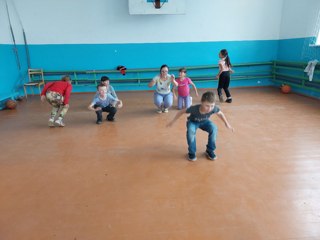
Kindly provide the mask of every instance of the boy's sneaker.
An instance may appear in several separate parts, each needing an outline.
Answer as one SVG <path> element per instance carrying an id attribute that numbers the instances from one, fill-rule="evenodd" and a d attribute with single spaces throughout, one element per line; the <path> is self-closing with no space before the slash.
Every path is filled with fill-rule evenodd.
<path id="1" fill-rule="evenodd" d="M 62 120 L 63 119 L 59 118 L 54 122 L 56 126 L 62 127 L 66 126 L 65 125 Z"/>
<path id="2" fill-rule="evenodd" d="M 212 150 L 212 152 L 208 151 L 206 151 L 206 155 L 209 160 L 213 160 L 212 161 L 217 159 L 217 157 L 214 153 Z"/>
<path id="3" fill-rule="evenodd" d="M 219 100 L 220 102 L 224 102 L 223 96 L 221 96 L 223 95 L 219 96 Z"/>
<path id="4" fill-rule="evenodd" d="M 48 122 L 48 126 L 51 127 L 55 127 L 54 120 L 53 118 L 50 118 Z"/>
<path id="5" fill-rule="evenodd" d="M 158 114 L 162 113 L 162 109 L 160 108 L 158 108 L 157 113 L 160 113 Z"/>
<path id="6" fill-rule="evenodd" d="M 228 98 L 225 102 L 230 103 L 232 103 L 232 98 Z"/>
<path id="7" fill-rule="evenodd" d="M 197 159 L 196 155 L 194 154 L 192 154 L 188 153 L 188 160 L 191 161 L 196 161 Z"/>
<path id="8" fill-rule="evenodd" d="M 105 119 L 110 122 L 114 122 L 115 120 L 115 118 L 111 119 L 107 119 L 109 118 Z"/>
<path id="9" fill-rule="evenodd" d="M 101 120 L 97 120 L 96 123 L 96 124 L 100 125 L 98 124 L 102 124 L 102 121 Z"/>
<path id="10" fill-rule="evenodd" d="M 164 108 L 163 112 L 166 113 L 170 112 L 169 111 L 168 108 Z"/>

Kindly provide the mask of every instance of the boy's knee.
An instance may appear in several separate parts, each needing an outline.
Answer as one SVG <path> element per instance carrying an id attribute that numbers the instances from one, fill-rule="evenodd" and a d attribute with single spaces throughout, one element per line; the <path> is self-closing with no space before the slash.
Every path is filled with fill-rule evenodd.
<path id="1" fill-rule="evenodd" d="M 96 104 L 92 107 L 95 109 L 99 107 L 101 107 L 101 108 L 103 107 L 99 104 Z"/>
<path id="2" fill-rule="evenodd" d="M 196 129 L 192 128 L 188 128 L 187 131 L 187 135 L 192 136 L 190 135 L 195 135 L 196 133 Z"/>
<path id="3" fill-rule="evenodd" d="M 117 108 L 112 106 L 110 110 L 110 114 L 111 113 L 115 114 L 117 112 Z"/>

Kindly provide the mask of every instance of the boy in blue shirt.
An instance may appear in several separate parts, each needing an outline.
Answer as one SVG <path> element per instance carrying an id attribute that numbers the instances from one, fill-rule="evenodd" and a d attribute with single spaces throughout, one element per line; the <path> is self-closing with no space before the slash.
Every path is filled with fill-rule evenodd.
<path id="1" fill-rule="evenodd" d="M 102 122 L 102 112 L 106 112 L 110 113 L 107 116 L 106 120 L 109 121 L 114 121 L 114 117 L 117 111 L 117 108 L 121 108 L 123 106 L 122 101 L 112 96 L 111 94 L 107 93 L 107 89 L 105 85 L 101 84 L 97 86 L 98 92 L 98 96 L 95 95 L 92 102 L 88 107 L 88 109 L 96 112 L 97 118 L 96 124 L 101 124 Z"/>
<path id="2" fill-rule="evenodd" d="M 211 121 L 209 119 L 211 115 L 216 113 L 220 119 L 224 122 L 227 128 L 234 131 L 233 127 L 231 126 L 222 112 L 219 107 L 215 105 L 215 96 L 213 92 L 205 92 L 202 96 L 201 100 L 201 104 L 195 105 L 183 110 L 179 111 L 171 122 L 167 126 L 169 127 L 173 125 L 175 121 L 179 118 L 185 113 L 190 114 L 187 120 L 187 132 L 188 154 L 188 160 L 193 161 L 197 161 L 196 152 L 196 132 L 198 128 L 209 133 L 208 142 L 206 151 L 206 155 L 209 160 L 213 160 L 217 159 L 217 158 L 214 152 L 216 148 L 216 144 L 217 126 Z"/>
<path id="3" fill-rule="evenodd" d="M 107 93 L 111 94 L 114 98 L 118 99 L 117 95 L 114 89 L 110 84 L 110 80 L 108 76 L 102 76 L 101 79 L 100 85 L 102 85 L 106 86 L 107 92 Z M 95 96 L 96 97 L 98 97 L 99 93 L 98 90 Z"/>

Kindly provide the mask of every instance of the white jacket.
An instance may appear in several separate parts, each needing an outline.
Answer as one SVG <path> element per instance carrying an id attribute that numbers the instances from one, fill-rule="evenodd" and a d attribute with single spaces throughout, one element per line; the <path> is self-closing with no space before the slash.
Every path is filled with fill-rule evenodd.
<path id="1" fill-rule="evenodd" d="M 309 61 L 308 64 L 305 69 L 304 72 L 306 72 L 309 77 L 309 81 L 312 81 L 315 67 L 318 62 L 318 61 L 316 58 L 315 60 Z"/>

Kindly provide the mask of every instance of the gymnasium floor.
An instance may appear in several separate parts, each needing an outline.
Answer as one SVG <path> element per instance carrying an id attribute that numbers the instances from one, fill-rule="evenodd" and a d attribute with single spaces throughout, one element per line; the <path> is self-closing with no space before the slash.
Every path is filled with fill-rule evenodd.
<path id="1" fill-rule="evenodd" d="M 65 121 L 67 127 L 48 129 L 47 122 L 50 109 L 48 104 L 40 102 L 39 96 L 32 97 L 27 101 L 20 102 L 16 110 L 0 112 L 1 151 L 0 170 L 0 240 L 118 240 L 161 240 L 165 239 L 176 240 L 320 240 L 320 100 L 293 94 L 283 95 L 275 88 L 244 88 L 231 90 L 234 100 L 232 104 L 222 103 L 221 108 L 235 129 L 234 133 L 227 129 L 216 116 L 211 117 L 218 126 L 217 152 L 218 160 L 212 162 L 206 159 L 204 153 L 207 135 L 199 130 L 197 135 L 198 159 L 195 163 L 186 160 L 185 115 L 171 128 L 165 128 L 166 124 L 174 117 L 176 109 L 166 114 L 156 114 L 152 101 L 153 92 L 118 92 L 119 97 L 124 101 L 124 107 L 118 111 L 116 122 L 105 122 L 101 125 L 95 125 L 95 113 L 86 110 L 94 94 L 72 94 L 70 103 L 71 107 Z"/>

